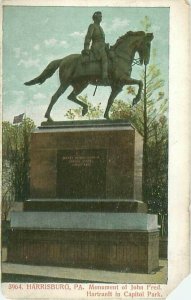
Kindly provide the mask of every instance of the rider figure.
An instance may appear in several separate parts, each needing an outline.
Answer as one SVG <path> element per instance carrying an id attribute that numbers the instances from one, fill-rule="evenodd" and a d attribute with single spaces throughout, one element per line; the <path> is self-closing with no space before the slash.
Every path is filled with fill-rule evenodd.
<path id="1" fill-rule="evenodd" d="M 92 18 L 94 22 L 95 23 L 90 24 L 85 38 L 83 54 L 85 54 L 89 55 L 90 44 L 92 40 L 91 48 L 97 60 L 101 60 L 102 70 L 102 79 L 104 83 L 108 83 L 108 66 L 107 55 L 105 47 L 106 47 L 105 42 L 105 35 L 103 30 L 100 24 L 102 20 L 102 14 L 99 10 L 93 14 Z"/>

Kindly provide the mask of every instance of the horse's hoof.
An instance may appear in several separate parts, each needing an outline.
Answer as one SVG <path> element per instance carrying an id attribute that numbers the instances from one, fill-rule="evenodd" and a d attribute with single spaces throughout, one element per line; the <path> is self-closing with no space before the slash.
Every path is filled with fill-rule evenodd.
<path id="1" fill-rule="evenodd" d="M 49 116 L 45 114 L 45 118 L 47 118 L 47 122 L 49 123 L 54 122 L 52 118 Z"/>
<path id="2" fill-rule="evenodd" d="M 48 118 L 47 121 L 47 123 L 53 123 L 54 122 L 52 118 Z"/>
<path id="3" fill-rule="evenodd" d="M 82 112 L 82 116 L 86 115 L 88 111 L 88 107 L 86 105 L 84 108 L 83 106 Z"/>

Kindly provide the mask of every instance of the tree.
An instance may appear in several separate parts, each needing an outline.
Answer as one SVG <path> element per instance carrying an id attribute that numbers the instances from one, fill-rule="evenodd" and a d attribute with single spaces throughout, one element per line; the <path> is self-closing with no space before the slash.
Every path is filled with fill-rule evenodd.
<path id="1" fill-rule="evenodd" d="M 31 131 L 35 128 L 34 122 L 30 118 L 25 118 L 21 124 L 17 125 L 13 125 L 9 122 L 2 122 L 2 139 L 3 143 L 2 152 L 2 173 L 3 177 L 2 182 L 2 203 L 4 210 L 5 218 L 12 202 L 15 201 L 22 201 L 28 198 L 29 194 L 29 144 Z"/>

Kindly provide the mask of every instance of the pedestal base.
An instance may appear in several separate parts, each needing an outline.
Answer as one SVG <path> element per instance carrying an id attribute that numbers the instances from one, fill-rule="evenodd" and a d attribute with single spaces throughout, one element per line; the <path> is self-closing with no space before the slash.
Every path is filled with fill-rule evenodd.
<path id="1" fill-rule="evenodd" d="M 148 273 L 158 268 L 159 260 L 159 235 L 157 221 L 157 216 L 144 213 L 137 213 L 85 212 L 57 212 L 26 211 L 22 212 L 12 212 L 11 217 L 11 228 L 9 232 L 8 261 L 15 263 L 22 263 L 52 265 L 62 265 L 75 267 L 98 268 L 114 270 L 123 270 Z"/>
<path id="2" fill-rule="evenodd" d="M 54 230 L 12 229 L 9 234 L 8 261 L 14 263 L 67 266 L 115 270 L 149 273 L 159 267 L 159 231 L 140 231 L 88 230 Z"/>

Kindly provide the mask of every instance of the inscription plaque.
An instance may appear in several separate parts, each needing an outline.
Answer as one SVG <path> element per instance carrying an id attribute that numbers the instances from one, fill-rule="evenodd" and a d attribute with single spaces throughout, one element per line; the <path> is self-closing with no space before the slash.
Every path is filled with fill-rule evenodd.
<path id="1" fill-rule="evenodd" d="M 102 149 L 95 149 L 91 150 L 85 149 L 76 149 L 74 150 L 58 150 L 57 155 L 57 197 L 60 198 L 80 199 L 95 198 L 106 198 L 106 150 Z"/>

